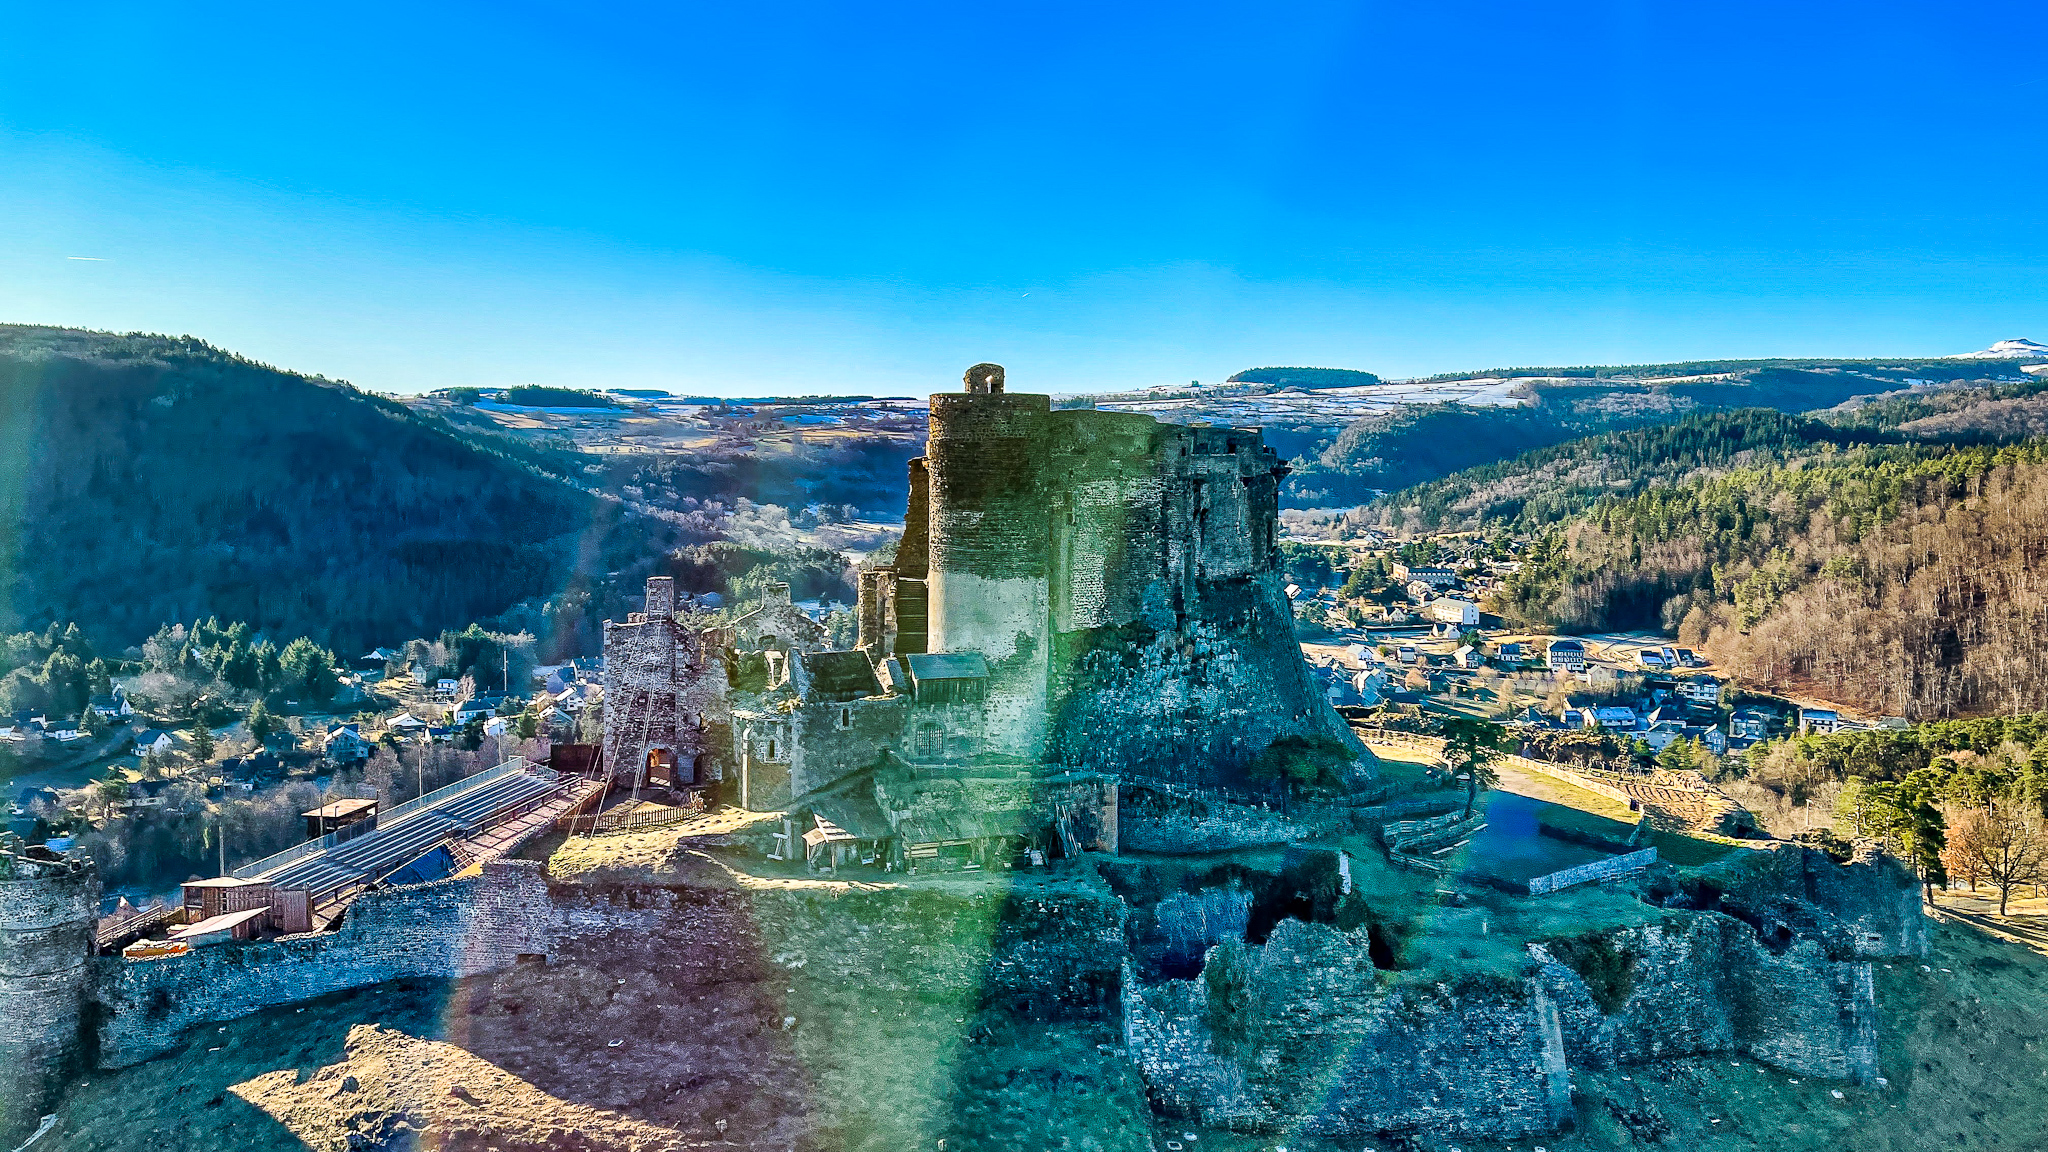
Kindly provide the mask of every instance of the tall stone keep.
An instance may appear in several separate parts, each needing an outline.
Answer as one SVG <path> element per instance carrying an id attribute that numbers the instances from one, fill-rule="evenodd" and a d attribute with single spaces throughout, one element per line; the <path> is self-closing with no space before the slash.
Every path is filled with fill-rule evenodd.
<path id="1" fill-rule="evenodd" d="M 65 1081 L 84 1067 L 83 1014 L 91 989 L 93 952 L 100 885 L 91 861 L 63 857 L 42 847 L 0 851 L 0 1146 L 12 1146 L 32 1131 Z"/>
<path id="2" fill-rule="evenodd" d="M 1277 739 L 1309 739 L 1339 746 L 1366 776 L 1374 763 L 1314 683 L 1296 642 L 1277 549 L 1279 483 L 1288 471 L 1258 431 L 1164 424 L 1144 413 L 1053 409 L 1049 396 L 1006 393 L 1001 367 L 982 363 L 967 371 L 965 392 L 931 396 L 928 456 L 911 462 L 905 531 L 894 560 L 861 573 L 860 646 L 876 661 L 913 654 L 980 653 L 988 662 L 981 754 L 1197 783 L 1229 783 Z"/>
<path id="3" fill-rule="evenodd" d="M 1043 464 L 1048 452 L 1052 414 L 1050 396 L 1004 394 L 1000 369 L 979 364 L 967 374 L 968 393 L 932 395 L 926 465 L 928 475 L 927 520 L 928 651 L 981 652 L 990 667 L 985 725 L 986 752 L 1038 759 L 1044 748 L 1049 658 L 1049 533 Z"/>

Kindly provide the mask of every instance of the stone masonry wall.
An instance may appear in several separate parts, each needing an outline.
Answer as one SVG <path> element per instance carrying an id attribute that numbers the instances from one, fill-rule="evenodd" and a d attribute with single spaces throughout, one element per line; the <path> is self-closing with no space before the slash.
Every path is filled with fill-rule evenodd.
<path id="1" fill-rule="evenodd" d="M 693 761 L 697 783 L 724 779 L 731 742 L 726 668 L 705 637 L 680 618 L 663 617 L 606 624 L 604 639 L 605 764 L 614 776 L 637 774 L 647 749 L 665 749 L 674 754 L 681 782 L 689 783 Z"/>
<path id="2" fill-rule="evenodd" d="M 1764 947 L 1748 925 L 1717 913 L 1681 913 L 1660 924 L 1606 934 L 1596 945 L 1612 960 L 1587 967 L 1591 979 L 1558 960 L 1573 953 L 1561 943 L 1531 949 L 1542 963 L 1535 979 L 1559 1006 L 1566 1048 L 1573 1063 L 1597 1068 L 1709 1053 L 1738 1052 L 1800 1074 L 1864 1082 L 1876 1075 L 1876 1007 L 1869 962 L 1829 960 L 1817 940 L 1799 940 L 1780 953 Z M 1609 999 L 1604 1008 L 1594 986 Z"/>
<path id="3" fill-rule="evenodd" d="M 1402 1134 L 1510 1139 L 1553 1131 L 1570 1115 L 1568 1070 L 1556 1012 L 1541 989 L 1526 983 L 1477 982 L 1467 987 L 1386 988 L 1371 967 L 1363 937 L 1287 919 L 1277 926 L 1263 947 L 1219 944 L 1207 963 L 1216 967 L 1221 951 L 1243 954 L 1241 978 L 1223 980 L 1225 1004 L 1212 1001 L 1219 983 L 1205 976 L 1144 986 L 1127 981 L 1124 994 L 1126 1039 L 1157 1104 L 1169 1113 L 1244 1132 L 1297 1132 L 1324 1137 Z"/>
<path id="4" fill-rule="evenodd" d="M 508 861 L 486 865 L 482 876 L 364 894 L 350 908 L 343 926 L 333 933 L 293 936 L 266 943 L 228 943 L 198 949 L 185 956 L 133 962 L 116 957 L 99 959 L 99 997 L 105 1010 L 99 1029 L 99 1063 L 104 1067 L 126 1067 L 176 1047 L 191 1026 L 205 1021 L 233 1019 L 267 1007 L 404 977 L 461 977 L 509 966 L 520 953 L 547 952 L 558 921 L 537 862 Z"/>
<path id="5" fill-rule="evenodd" d="M 93 867 L 78 861 L 41 861 L 10 856 L 0 863 L 0 1146 L 10 1146 L 28 1133 L 60 1084 L 83 1063 L 84 1049 L 81 1021 L 92 974 L 89 966 L 100 888 Z"/>
<path id="6" fill-rule="evenodd" d="M 756 979 L 779 968 L 861 987 L 912 994 L 940 992 L 1028 1005 L 1036 1012 L 1093 1011 L 1114 1000 L 1124 929 L 1124 906 L 1105 890 L 1086 888 L 976 892 L 934 888 L 867 892 L 808 889 L 752 891 L 642 886 L 550 884 L 532 861 L 487 865 L 482 876 L 367 894 L 336 933 L 206 947 L 186 956 L 133 962 L 112 958 L 97 960 L 102 1012 L 99 1057 L 102 1067 L 129 1066 L 177 1047 L 195 1025 L 402 977 L 462 977 L 506 968 L 523 952 L 570 958 L 582 952 L 647 953 L 650 963 L 692 971 L 696 980 Z"/>

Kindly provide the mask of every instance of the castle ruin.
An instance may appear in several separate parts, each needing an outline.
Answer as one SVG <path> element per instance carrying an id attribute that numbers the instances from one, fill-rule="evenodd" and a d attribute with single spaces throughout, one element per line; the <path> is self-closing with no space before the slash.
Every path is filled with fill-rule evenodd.
<path id="1" fill-rule="evenodd" d="M 789 857 L 915 867 L 917 861 L 983 862 L 1012 850 L 1060 854 L 1115 843 L 1116 780 L 1132 776 L 1193 786 L 1243 784 L 1252 761 L 1280 740 L 1319 750 L 1351 781 L 1371 778 L 1374 762 L 1314 686 L 1298 649 L 1277 563 L 1278 486 L 1287 469 L 1256 431 L 1180 426 L 1136 414 L 1054 409 L 1050 396 L 1006 393 L 1001 367 L 983 363 L 967 371 L 965 392 L 932 396 L 928 455 L 911 461 L 905 526 L 893 559 L 859 574 L 857 647 L 828 651 L 822 628 L 790 604 L 787 586 L 770 585 L 759 604 L 720 628 L 679 615 L 671 579 L 650 579 L 645 611 L 606 628 L 606 761 L 613 779 L 681 787 L 712 787 L 748 810 L 789 811 Z"/>

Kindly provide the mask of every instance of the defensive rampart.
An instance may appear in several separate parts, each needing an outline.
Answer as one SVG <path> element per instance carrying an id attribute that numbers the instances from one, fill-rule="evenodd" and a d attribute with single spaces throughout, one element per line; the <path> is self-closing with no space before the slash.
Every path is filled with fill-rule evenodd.
<path id="1" fill-rule="evenodd" d="M 691 972 L 700 982 L 757 977 L 774 967 L 807 967 L 811 976 L 906 992 L 944 988 L 1032 1006 L 1035 1013 L 1112 1003 L 1122 949 L 1123 905 L 1104 890 L 1073 886 L 1035 890 L 967 892 L 933 887 L 870 891 L 802 888 L 755 891 L 627 885 L 582 886 L 549 883 L 534 862 L 510 861 L 486 866 L 480 876 L 365 894 L 351 907 L 347 923 L 334 933 L 204 948 L 184 956 L 145 961 L 100 960 L 99 1062 L 108 1068 L 134 1064 L 177 1047 L 195 1025 L 404 977 L 455 978 L 504 969 L 524 955 L 569 956 L 588 951 L 645 956 L 650 966 Z"/>

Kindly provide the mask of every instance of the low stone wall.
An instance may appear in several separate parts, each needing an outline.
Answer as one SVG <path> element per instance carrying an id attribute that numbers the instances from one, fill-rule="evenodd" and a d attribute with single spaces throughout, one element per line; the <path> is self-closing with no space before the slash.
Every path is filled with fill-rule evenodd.
<path id="1" fill-rule="evenodd" d="M 260 943 L 225 943 L 155 960 L 129 961 L 116 957 L 98 959 L 99 1061 L 102 1067 L 126 1067 L 176 1047 L 193 1024 L 237 1018 L 260 1009 L 404 977 L 462 977 L 509 966 L 520 953 L 547 952 L 557 919 L 538 863 L 509 861 L 485 866 L 482 876 L 366 893 L 350 906 L 343 927 L 331 933 L 306 934 Z"/>
<path id="2" fill-rule="evenodd" d="M 1642 872 L 1657 861 L 1657 849 L 1649 848 L 1643 850 L 1588 863 L 1531 879 L 1528 884 L 1530 895 L 1541 895 L 1588 883 L 1618 878 Z"/>
<path id="3" fill-rule="evenodd" d="M 1124 950 L 1124 905 L 1105 889 L 1078 886 L 979 890 L 917 885 L 870 890 L 829 887 L 746 891 L 722 888 L 551 884 L 532 861 L 487 864 L 480 876 L 365 894 L 339 930 L 257 943 L 227 943 L 153 961 L 99 960 L 100 1065 L 124 1067 L 174 1049 L 195 1025 L 404 977 L 458 978 L 507 968 L 523 953 L 570 959 L 581 954 L 644 955 L 647 964 L 704 983 L 761 977 L 780 969 L 870 989 L 956 996 L 1014 1004 L 1036 1015 L 1098 1011 L 1113 1001 Z"/>

